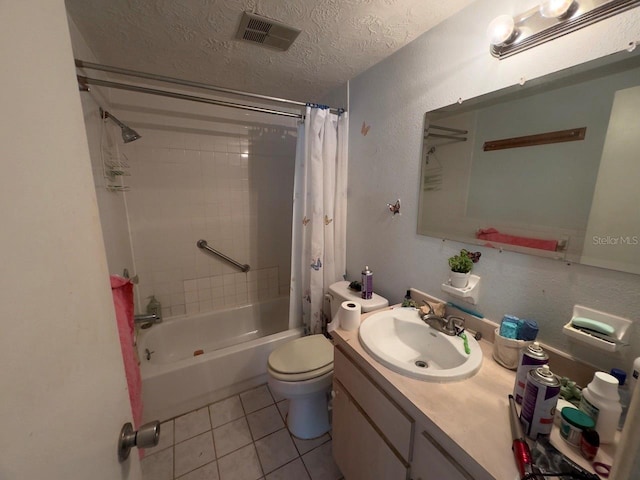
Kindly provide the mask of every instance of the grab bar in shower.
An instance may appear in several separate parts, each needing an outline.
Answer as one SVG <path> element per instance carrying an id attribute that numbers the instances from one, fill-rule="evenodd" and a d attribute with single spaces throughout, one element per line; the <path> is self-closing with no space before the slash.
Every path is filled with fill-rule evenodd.
<path id="1" fill-rule="evenodd" d="M 197 247 L 210 253 L 221 258 L 239 269 L 243 272 L 247 272 L 250 270 L 250 266 L 247 264 L 242 264 L 236 261 L 224 254 L 216 250 L 209 246 L 206 240 L 201 239 L 196 243 Z"/>

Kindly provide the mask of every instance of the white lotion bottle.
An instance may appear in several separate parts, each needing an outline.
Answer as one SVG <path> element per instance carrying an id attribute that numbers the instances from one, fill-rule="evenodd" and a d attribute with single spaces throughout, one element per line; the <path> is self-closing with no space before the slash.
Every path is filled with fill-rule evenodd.
<path id="1" fill-rule="evenodd" d="M 640 375 L 640 356 L 634 360 L 632 367 L 632 372 L 629 378 L 627 379 L 629 384 L 629 390 L 631 395 L 633 395 L 638 378 Z"/>
<path id="2" fill-rule="evenodd" d="M 604 372 L 596 372 L 593 379 L 582 391 L 582 397 L 579 408 L 581 410 L 593 418 L 596 424 L 595 429 L 599 435 L 601 444 L 611 443 L 614 439 L 622 409 L 618 392 L 619 381 L 611 375 Z"/>

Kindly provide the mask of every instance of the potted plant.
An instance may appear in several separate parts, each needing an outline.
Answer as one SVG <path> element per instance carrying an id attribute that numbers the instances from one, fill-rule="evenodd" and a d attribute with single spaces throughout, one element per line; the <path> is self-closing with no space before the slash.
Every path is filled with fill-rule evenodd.
<path id="1" fill-rule="evenodd" d="M 451 271 L 450 280 L 451 287 L 461 288 L 465 288 L 468 283 L 471 271 L 473 267 L 473 260 L 470 256 L 468 251 L 464 250 L 461 250 L 460 254 L 452 256 L 448 260 Z"/>

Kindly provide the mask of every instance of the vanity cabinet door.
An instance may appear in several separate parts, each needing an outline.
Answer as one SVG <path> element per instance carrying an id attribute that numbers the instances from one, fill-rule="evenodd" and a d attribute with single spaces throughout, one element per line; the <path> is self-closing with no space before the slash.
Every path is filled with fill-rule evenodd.
<path id="1" fill-rule="evenodd" d="M 333 421 L 332 431 L 333 455 L 337 465 L 347 480 L 397 479 L 402 480 L 407 478 L 407 469 L 405 465 L 394 453 L 374 428 L 369 420 L 339 382 L 334 380 Z"/>
<path id="2" fill-rule="evenodd" d="M 418 429 L 415 434 L 414 443 L 413 457 L 411 465 L 411 480 L 474 480 L 470 473 L 455 459 L 434 439 L 424 429 Z"/>
<path id="3" fill-rule="evenodd" d="M 413 435 L 413 419 L 399 406 L 363 371 L 343 352 L 338 348 L 334 348 L 334 378 L 339 381 L 353 398 L 365 415 L 405 461 L 409 461 L 411 454 L 411 442 Z"/>

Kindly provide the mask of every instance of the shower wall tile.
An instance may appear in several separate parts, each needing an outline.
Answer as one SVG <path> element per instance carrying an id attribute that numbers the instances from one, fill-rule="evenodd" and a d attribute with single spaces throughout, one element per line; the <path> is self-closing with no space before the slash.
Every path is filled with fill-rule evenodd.
<path id="1" fill-rule="evenodd" d="M 196 279 L 193 279 L 189 280 L 184 280 L 184 289 L 185 293 L 190 292 L 197 291 L 197 281 Z"/>
<path id="2" fill-rule="evenodd" d="M 198 303 L 198 292 L 196 291 L 188 291 L 190 292 L 185 292 L 185 300 L 186 304 Z"/>
<path id="3" fill-rule="evenodd" d="M 175 316 L 222 308 L 288 293 L 290 254 L 290 219 L 295 149 L 295 138 L 281 139 L 286 136 L 266 129 L 249 130 L 249 137 L 210 135 L 163 130 L 141 129 L 142 138 L 126 148 L 131 167 L 131 191 L 126 194 L 135 270 L 141 279 L 137 289 L 137 312 L 143 312 L 149 295 L 155 295 L 162 304 L 164 316 Z M 195 244 L 201 238 L 205 238 L 212 247 L 241 262 L 250 264 L 252 270 L 246 274 L 198 249 Z"/>
<path id="4" fill-rule="evenodd" d="M 253 270 L 246 273 L 233 273 L 185 280 L 183 281 L 184 297 L 186 304 L 186 312 L 189 314 L 225 308 L 245 304 L 249 302 L 274 298 L 283 294 L 288 296 L 289 286 L 284 291 L 278 284 L 278 266 L 265 269 Z M 210 288 L 198 289 L 197 285 L 211 285 Z M 257 280 L 261 278 L 261 283 Z"/>

